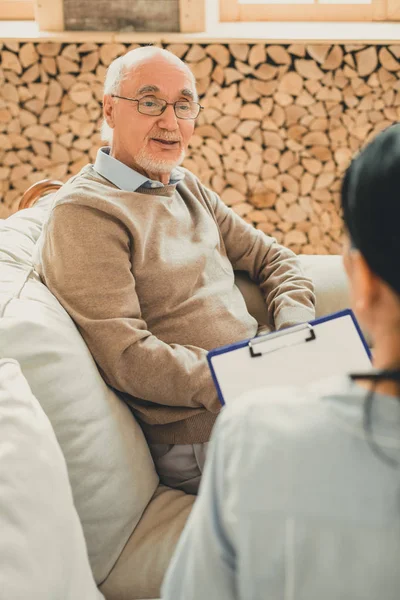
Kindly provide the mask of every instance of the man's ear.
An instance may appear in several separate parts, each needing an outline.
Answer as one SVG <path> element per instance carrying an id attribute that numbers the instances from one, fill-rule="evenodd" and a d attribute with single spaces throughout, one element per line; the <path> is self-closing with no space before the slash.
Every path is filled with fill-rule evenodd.
<path id="1" fill-rule="evenodd" d="M 103 96 L 103 114 L 104 118 L 109 126 L 109 127 L 114 128 L 115 125 L 114 120 L 114 112 L 115 104 L 111 95 L 108 94 Z"/>

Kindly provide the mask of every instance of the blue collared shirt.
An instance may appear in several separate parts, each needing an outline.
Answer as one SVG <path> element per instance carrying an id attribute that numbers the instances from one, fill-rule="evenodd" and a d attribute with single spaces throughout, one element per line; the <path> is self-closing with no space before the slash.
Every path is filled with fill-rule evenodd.
<path id="1" fill-rule="evenodd" d="M 152 180 L 133 169 L 110 155 L 110 147 L 103 147 L 98 150 L 94 167 L 94 169 L 103 177 L 123 191 L 134 192 L 140 187 L 159 188 L 165 186 L 159 181 Z M 185 175 L 181 169 L 176 168 L 171 172 L 169 184 L 175 184 L 184 179 Z"/>

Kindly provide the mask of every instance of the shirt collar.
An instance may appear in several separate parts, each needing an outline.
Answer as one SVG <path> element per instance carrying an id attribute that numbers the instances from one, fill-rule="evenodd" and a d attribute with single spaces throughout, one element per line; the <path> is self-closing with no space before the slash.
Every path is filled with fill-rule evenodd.
<path id="1" fill-rule="evenodd" d="M 95 163 L 94 168 L 100 175 L 112 183 L 121 190 L 130 192 L 134 192 L 141 186 L 153 188 L 165 187 L 161 182 L 152 180 L 134 170 L 109 154 L 111 148 L 107 147 L 103 147 L 98 150 Z M 169 184 L 176 184 L 185 178 L 184 173 L 177 167 L 171 172 Z"/>

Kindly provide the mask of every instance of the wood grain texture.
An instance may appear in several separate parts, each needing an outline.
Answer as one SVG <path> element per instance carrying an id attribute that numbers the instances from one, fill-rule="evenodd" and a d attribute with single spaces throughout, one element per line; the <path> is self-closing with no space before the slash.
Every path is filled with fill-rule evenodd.
<path id="1" fill-rule="evenodd" d="M 64 21 L 66 30 L 110 31 L 131 32 L 157 31 L 170 32 L 178 32 L 180 27 L 179 20 L 179 0 L 111 0 L 98 0 L 94 2 L 82 2 L 82 0 L 64 0 Z"/>
<path id="2" fill-rule="evenodd" d="M 219 0 L 220 8 L 220 22 L 229 22 L 240 21 L 244 22 L 275 21 L 353 21 L 361 22 L 391 20 L 397 20 L 396 15 L 400 10 L 400 0 L 373 0 L 369 3 L 363 4 L 326 4 L 314 1 L 308 4 L 300 4 L 268 3 L 264 4 L 256 3 L 240 3 L 240 0 Z"/>
<path id="3" fill-rule="evenodd" d="M 27 0 L 0 0 L 0 20 L 32 20 L 35 18 L 34 11 L 34 5 L 33 1 Z"/>
<path id="4" fill-rule="evenodd" d="M 37 0 L 35 4 L 35 17 L 40 31 L 59 32 L 64 30 L 64 15 L 63 0 Z"/>
<path id="5" fill-rule="evenodd" d="M 62 182 L 58 181 L 54 181 L 47 179 L 38 182 L 30 186 L 24 193 L 18 206 L 18 210 L 29 208 L 35 204 L 38 199 L 46 195 L 55 191 L 61 187 Z"/>
<path id="6" fill-rule="evenodd" d="M 206 25 L 205 4 L 205 0 L 179 0 L 180 30 L 183 33 L 196 33 L 205 31 Z"/>
<path id="7" fill-rule="evenodd" d="M 387 10 L 388 20 L 395 21 L 400 21 L 400 0 L 387 0 Z"/>

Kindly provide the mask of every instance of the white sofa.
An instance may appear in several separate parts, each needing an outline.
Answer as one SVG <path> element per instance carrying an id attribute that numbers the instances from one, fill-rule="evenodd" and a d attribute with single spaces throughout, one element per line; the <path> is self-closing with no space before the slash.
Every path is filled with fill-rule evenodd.
<path id="1" fill-rule="evenodd" d="M 129 410 L 104 383 L 88 350 L 72 321 L 55 298 L 41 282 L 32 265 L 32 253 L 53 198 L 50 194 L 43 197 L 32 207 L 20 211 L 0 223 L 0 358 L 17 360 L 32 390 L 50 421 L 66 461 L 75 504 L 83 529 L 91 568 L 96 584 L 108 600 L 129 600 L 158 597 L 161 582 L 173 550 L 194 501 L 194 497 L 160 485 L 146 443 L 139 426 Z M 348 307 L 347 287 L 340 256 L 300 256 L 303 266 L 314 281 L 317 297 L 317 314 L 322 315 Z M 237 274 L 237 281 L 251 312 L 262 322 L 266 322 L 266 312 L 259 290 L 242 274 Z"/>

